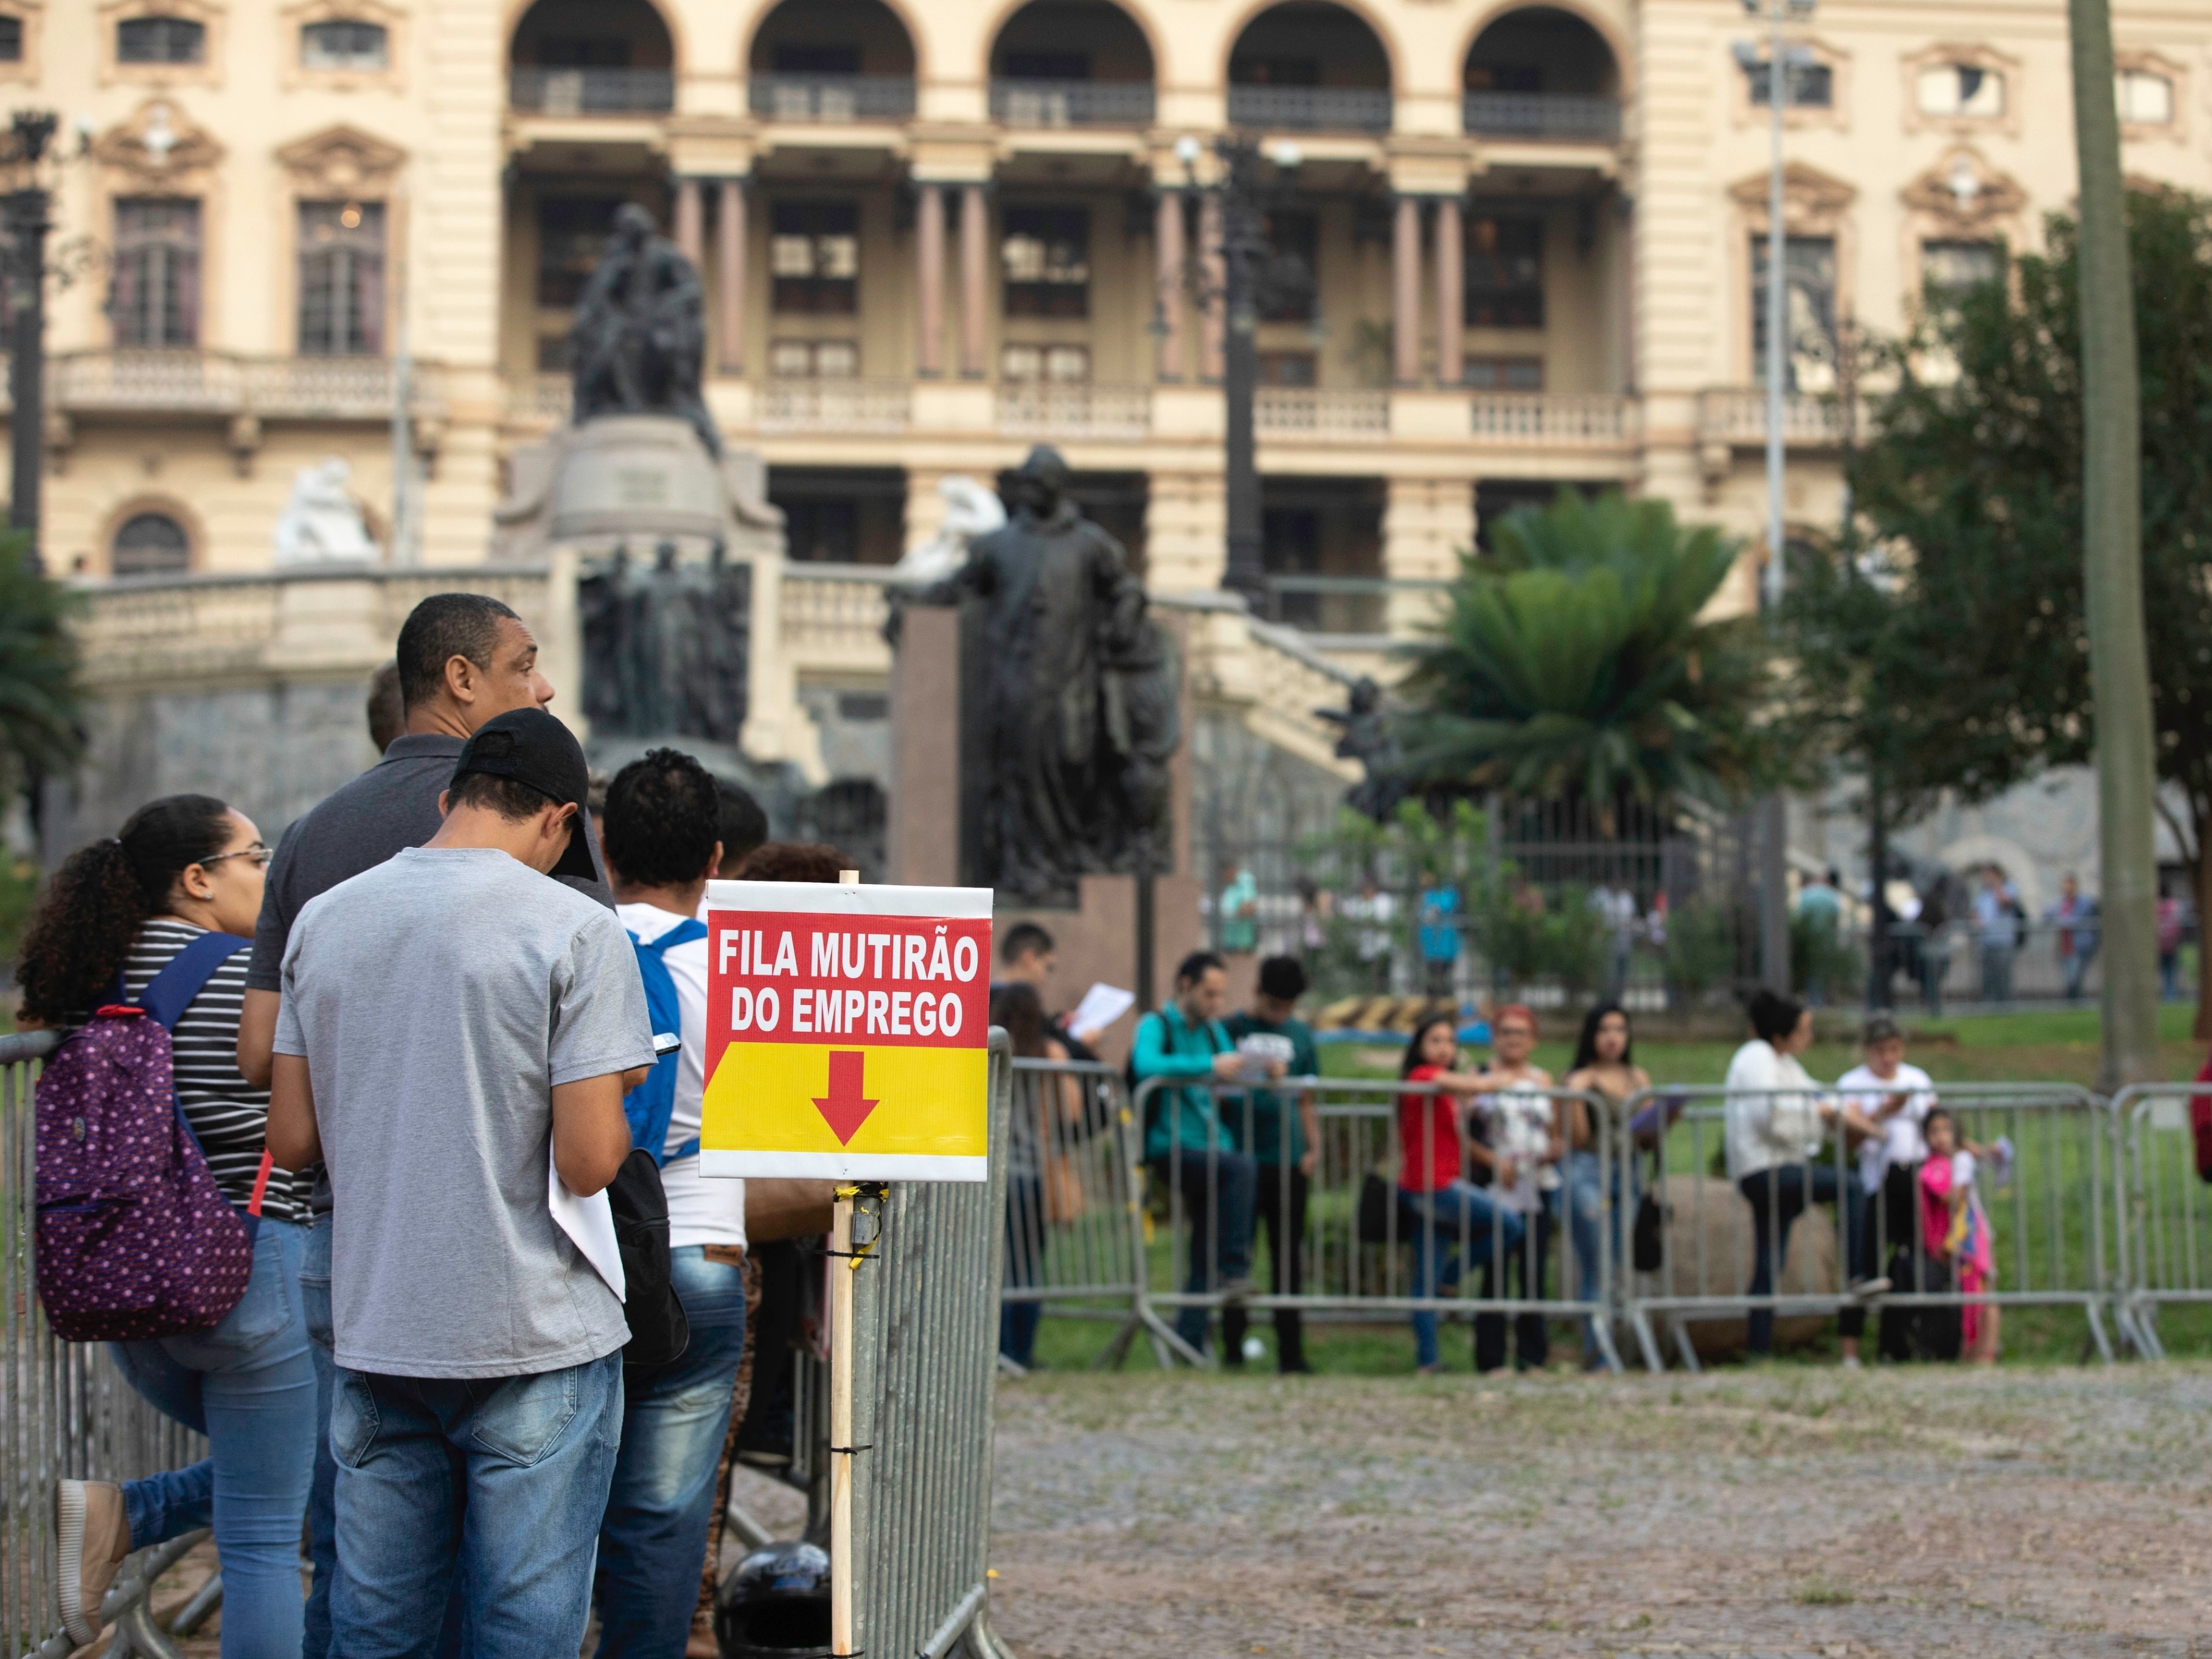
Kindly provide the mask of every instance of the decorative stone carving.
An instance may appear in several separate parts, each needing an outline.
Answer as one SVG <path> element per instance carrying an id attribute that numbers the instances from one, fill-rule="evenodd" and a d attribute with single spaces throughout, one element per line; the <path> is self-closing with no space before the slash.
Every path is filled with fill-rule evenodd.
<path id="1" fill-rule="evenodd" d="M 374 562 L 380 553 L 364 525 L 361 508 L 348 489 L 350 465 L 342 458 L 333 457 L 317 465 L 303 467 L 295 474 L 291 494 L 276 524 L 273 561 L 279 568 L 305 565 Z"/>
<path id="2" fill-rule="evenodd" d="M 937 489 L 945 504 L 944 514 L 935 532 L 908 550 L 894 568 L 896 575 L 912 583 L 936 582 L 951 575 L 966 563 L 973 542 L 1004 527 L 1007 515 L 997 495 L 976 480 L 964 475 L 951 475 L 940 479 Z"/>
<path id="3" fill-rule="evenodd" d="M 143 104 L 128 119 L 107 129 L 92 142 L 89 154 L 95 163 L 110 171 L 112 189 L 118 194 L 137 190 L 179 188 L 191 177 L 212 171 L 224 160 L 225 149 L 210 134 L 191 121 L 174 98 L 154 96 Z"/>
<path id="4" fill-rule="evenodd" d="M 356 127 L 342 123 L 278 148 L 276 160 L 291 174 L 295 192 L 303 198 L 380 198 L 387 193 L 407 158 L 404 149 Z"/>

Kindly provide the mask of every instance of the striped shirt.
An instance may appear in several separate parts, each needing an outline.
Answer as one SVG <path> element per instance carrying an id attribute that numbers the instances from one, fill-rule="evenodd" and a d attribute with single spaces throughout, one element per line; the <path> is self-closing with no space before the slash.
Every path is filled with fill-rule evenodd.
<path id="1" fill-rule="evenodd" d="M 251 950 L 240 949 L 224 962 L 183 1013 L 172 1034 L 174 1075 L 179 1103 L 224 1197 L 242 1209 L 250 1200 L 265 1142 L 270 1091 L 251 1086 L 237 1068 L 236 1042 Z M 204 929 L 179 921 L 159 918 L 144 923 L 127 957 L 124 971 L 125 996 L 137 1001 L 157 973 Z M 262 1207 L 264 1218 L 301 1224 L 309 1221 L 307 1178 L 273 1170 Z"/>

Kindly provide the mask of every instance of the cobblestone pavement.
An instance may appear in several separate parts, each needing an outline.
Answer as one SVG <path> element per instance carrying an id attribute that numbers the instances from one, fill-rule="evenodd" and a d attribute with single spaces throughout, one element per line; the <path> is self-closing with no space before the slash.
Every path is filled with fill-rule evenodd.
<path id="1" fill-rule="evenodd" d="M 1047 1375 L 1001 1387 L 994 1541 L 994 1622 L 1024 1659 L 1240 1656 L 2212 1656 L 2212 1367 L 1844 1372 L 1788 1366 L 1692 1377 L 1358 1379 Z"/>

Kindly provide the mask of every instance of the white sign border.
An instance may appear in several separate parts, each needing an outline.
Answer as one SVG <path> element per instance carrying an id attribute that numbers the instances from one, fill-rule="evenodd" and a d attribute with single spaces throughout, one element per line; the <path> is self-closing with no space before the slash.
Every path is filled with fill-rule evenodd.
<path id="1" fill-rule="evenodd" d="M 981 1182 L 988 1179 L 988 1157 L 921 1154 L 860 1154 L 705 1149 L 701 1153 L 701 1176 L 705 1178 L 813 1179 L 845 1182 L 905 1181 Z"/>
<path id="2" fill-rule="evenodd" d="M 707 883 L 706 911 L 727 910 L 934 919 L 992 920 L 994 895 L 993 889 L 880 884 L 873 885 L 714 879 Z"/>

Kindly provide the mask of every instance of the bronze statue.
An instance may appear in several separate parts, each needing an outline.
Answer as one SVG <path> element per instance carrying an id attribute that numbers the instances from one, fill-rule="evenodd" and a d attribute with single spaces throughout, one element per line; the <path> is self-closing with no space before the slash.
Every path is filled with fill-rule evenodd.
<path id="1" fill-rule="evenodd" d="M 633 202 L 617 210 L 613 235 L 579 299 L 570 336 L 573 363 L 573 420 L 577 425 L 611 414 L 664 413 L 678 416 L 694 427 L 710 455 L 720 459 L 722 442 L 702 397 L 701 380 L 705 337 L 702 287 L 696 268 L 674 243 L 654 234 L 654 222 L 647 210 Z"/>
<path id="2" fill-rule="evenodd" d="M 1334 753 L 1340 758 L 1359 761 L 1365 773 L 1362 781 L 1347 792 L 1346 805 L 1378 823 L 1389 815 L 1408 793 L 1402 749 L 1393 730 L 1379 684 L 1364 675 L 1350 684 L 1346 708 L 1315 710 L 1316 717 L 1341 728 Z"/>
<path id="3" fill-rule="evenodd" d="M 1083 873 L 1164 872 L 1174 867 L 1168 764 L 1179 742 L 1180 655 L 1172 637 L 1146 616 L 1145 590 L 1127 568 L 1124 549 L 1067 499 L 1067 465 L 1053 448 L 1035 448 L 1005 490 L 1010 522 L 973 543 L 967 563 L 951 577 L 913 594 L 912 603 L 962 605 L 963 878 L 1029 901 L 1073 905 Z"/>
<path id="4" fill-rule="evenodd" d="M 705 566 L 680 564 L 673 542 L 659 543 L 653 569 L 641 574 L 631 566 L 627 544 L 619 545 L 607 567 L 588 572 L 578 584 L 585 658 L 585 709 L 598 735 L 663 738 L 687 737 L 735 746 L 746 715 L 750 568 L 728 562 L 718 541 Z"/>

